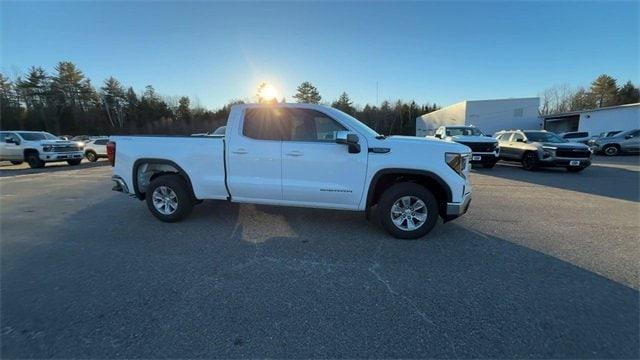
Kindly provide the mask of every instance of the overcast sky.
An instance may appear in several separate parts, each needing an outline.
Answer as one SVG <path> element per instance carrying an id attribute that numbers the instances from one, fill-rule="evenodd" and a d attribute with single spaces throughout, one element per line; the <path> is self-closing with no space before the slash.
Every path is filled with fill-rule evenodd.
<path id="1" fill-rule="evenodd" d="M 59 60 L 73 61 L 98 87 L 110 75 L 139 91 L 151 83 L 162 95 L 186 95 L 213 109 L 235 98 L 251 99 L 260 80 L 273 83 L 281 95 L 289 99 L 300 82 L 308 80 L 317 86 L 324 100 L 333 100 L 346 90 L 357 104 L 375 103 L 377 82 L 381 99 L 403 99 L 447 105 L 461 100 L 535 96 L 542 90 L 555 84 L 587 85 L 600 73 L 610 74 L 622 82 L 639 80 L 639 2 L 492 2 L 348 3 L 332 2 L 310 3 L 132 2 L 2 2 L 2 72 L 13 78 L 35 64 L 51 71 Z"/>

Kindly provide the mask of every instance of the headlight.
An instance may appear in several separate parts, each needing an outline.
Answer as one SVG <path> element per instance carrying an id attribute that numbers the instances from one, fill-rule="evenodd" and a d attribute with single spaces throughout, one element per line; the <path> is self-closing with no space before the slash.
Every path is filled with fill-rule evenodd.
<path id="1" fill-rule="evenodd" d="M 466 163 L 468 158 L 467 154 L 464 155 L 459 153 L 445 153 L 445 162 L 456 172 L 461 176 L 465 177 L 463 172 L 466 167 Z"/>
<path id="2" fill-rule="evenodd" d="M 50 152 L 53 148 L 53 146 L 51 145 L 43 145 L 43 151 L 46 152 Z"/>

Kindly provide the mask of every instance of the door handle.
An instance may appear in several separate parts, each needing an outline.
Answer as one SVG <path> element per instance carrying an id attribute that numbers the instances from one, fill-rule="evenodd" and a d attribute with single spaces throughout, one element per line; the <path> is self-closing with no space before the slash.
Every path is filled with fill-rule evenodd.
<path id="1" fill-rule="evenodd" d="M 297 156 L 301 156 L 304 154 L 301 151 L 295 150 L 287 153 L 286 154 L 286 155 L 290 156 L 299 157 Z"/>
<path id="2" fill-rule="evenodd" d="M 235 154 L 246 154 L 248 153 L 246 149 L 242 148 L 239 148 L 237 149 L 233 151 L 231 151 Z"/>

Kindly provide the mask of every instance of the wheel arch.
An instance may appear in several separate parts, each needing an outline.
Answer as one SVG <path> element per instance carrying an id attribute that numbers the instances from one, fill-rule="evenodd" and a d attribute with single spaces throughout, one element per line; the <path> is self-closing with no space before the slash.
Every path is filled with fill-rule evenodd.
<path id="1" fill-rule="evenodd" d="M 424 170 L 396 168 L 381 169 L 373 175 L 367 193 L 366 205 L 365 212 L 368 219 L 370 215 L 370 209 L 377 204 L 383 192 L 394 184 L 405 182 L 413 182 L 421 185 L 430 190 L 437 199 L 440 216 L 446 216 L 446 211 L 447 203 L 452 201 L 452 192 L 450 186 L 438 175 L 430 171 Z"/>
<path id="2" fill-rule="evenodd" d="M 176 174 L 182 177 L 188 185 L 188 189 L 193 199 L 196 199 L 193 189 L 193 185 L 186 171 L 172 160 L 156 158 L 140 158 L 135 161 L 133 165 L 132 176 L 133 190 L 136 197 L 141 200 L 144 200 L 147 186 L 157 177 L 168 174 Z"/>
<path id="3" fill-rule="evenodd" d="M 35 154 L 39 155 L 39 150 L 38 150 L 34 148 L 27 148 L 23 150 L 23 156 L 26 160 L 27 155 L 31 153 L 35 153 Z"/>

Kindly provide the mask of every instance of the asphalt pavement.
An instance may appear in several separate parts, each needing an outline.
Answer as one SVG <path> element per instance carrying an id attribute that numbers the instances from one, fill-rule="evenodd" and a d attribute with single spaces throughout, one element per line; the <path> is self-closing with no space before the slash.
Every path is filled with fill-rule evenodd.
<path id="1" fill-rule="evenodd" d="M 183 222 L 172 224 L 158 222 L 148 211 L 144 203 L 111 191 L 110 168 L 105 162 L 30 170 L 20 166 L 0 166 L 0 358 L 365 358 L 640 358 L 639 330 L 640 186 L 640 160 L 636 155 L 611 159 L 597 158 L 593 166 L 578 174 L 556 169 L 528 172 L 509 164 L 473 171 L 474 197 L 469 213 L 457 220 L 437 226 L 426 238 L 414 242 L 392 239 L 374 221 L 368 222 L 361 213 L 249 205 L 205 201 Z"/>

